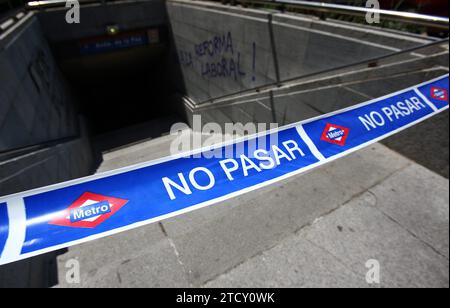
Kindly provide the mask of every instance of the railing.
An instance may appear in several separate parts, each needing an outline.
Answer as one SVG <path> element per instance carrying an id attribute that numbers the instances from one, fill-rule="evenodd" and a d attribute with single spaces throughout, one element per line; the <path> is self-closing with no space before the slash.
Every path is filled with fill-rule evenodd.
<path id="1" fill-rule="evenodd" d="M 281 10 L 291 8 L 313 12 L 358 16 L 363 17 L 369 14 L 378 14 L 385 20 L 394 21 L 404 23 L 448 30 L 449 26 L 449 18 L 415 13 L 378 9 L 326 3 L 295 0 L 221 0 L 221 2 L 227 2 L 235 4 L 248 5 L 256 5 L 263 6 L 270 5 Z M 42 1 L 30 1 L 25 6 L 25 10 L 36 10 L 48 8 L 65 6 L 68 0 L 46 0 Z M 17 22 L 23 16 L 24 12 L 22 9 L 20 12 L 10 14 L 6 20 L 0 20 L 0 34 Z M 79 0 L 80 4 L 88 4 L 114 2 L 119 0 Z"/>
<path id="2" fill-rule="evenodd" d="M 449 25 L 449 18 L 415 13 L 370 8 L 336 4 L 306 1 L 296 0 L 221 0 L 221 2 L 231 2 L 231 3 L 247 5 L 251 4 L 266 5 L 270 4 L 279 8 L 287 8 L 291 7 L 297 9 L 326 13 L 359 16 L 363 17 L 369 14 L 379 14 L 383 19 L 388 20 L 401 22 L 409 24 L 413 24 L 439 28 L 448 29 Z M 34 1 L 28 2 L 27 7 L 30 9 L 43 8 L 63 5 L 68 1 L 64 0 L 46 0 L 44 1 Z M 79 0 L 80 4 L 113 2 L 110 0 Z"/>
<path id="3" fill-rule="evenodd" d="M 21 20 L 27 15 L 28 11 L 22 8 L 20 9 L 14 9 L 9 12 L 6 16 L 7 17 L 0 17 L 0 35 L 9 29 L 14 25 Z"/>
<path id="4" fill-rule="evenodd" d="M 66 5 L 69 1 L 70 0 L 46 0 L 42 1 L 31 1 L 26 4 L 27 9 L 42 9 L 56 7 L 62 7 Z M 94 4 L 104 4 L 112 2 L 123 2 L 123 0 L 79 0 L 77 1 L 81 4 L 79 5 Z M 133 2 L 144 1 L 150 1 L 148 0 L 137 0 Z M 134 0 L 129 0 L 132 1 Z"/>
<path id="5" fill-rule="evenodd" d="M 443 29 L 449 29 L 449 18 L 445 17 L 435 16 L 416 13 L 379 9 L 337 4 L 296 0 L 216 0 L 220 2 L 225 2 L 233 4 L 264 6 L 270 5 L 271 6 L 278 9 L 283 10 L 290 8 L 298 10 L 303 10 L 309 12 L 317 12 L 325 14 L 352 15 L 353 16 L 364 17 L 368 14 L 379 14 L 382 19 L 390 21 L 394 21 L 403 23 Z M 202 1 L 209 1 L 207 0 L 199 0 Z"/>
<path id="6" fill-rule="evenodd" d="M 430 48 L 431 47 L 449 43 L 449 39 L 447 37 L 446 39 L 438 40 L 427 44 L 416 46 L 399 51 L 353 63 L 327 69 L 283 80 L 276 82 L 265 84 L 265 85 L 239 91 L 210 99 L 197 103 L 197 107 L 201 107 L 223 101 L 226 99 L 232 99 L 239 96 L 247 94 L 262 92 L 274 87 L 281 87 L 286 84 L 299 81 L 333 72 L 341 71 L 346 69 L 360 66 L 373 67 L 377 67 L 380 61 L 393 57 L 416 52 L 422 49 Z"/>
<path id="7" fill-rule="evenodd" d="M 5 161 L 6 161 L 15 157 L 21 156 L 47 148 L 63 143 L 65 143 L 79 139 L 82 136 L 78 135 L 74 136 L 63 137 L 58 139 L 50 140 L 39 143 L 34 144 L 21 147 L 12 148 L 4 151 L 0 151 L 0 164 Z"/>
<path id="8" fill-rule="evenodd" d="M 325 13 L 349 15 L 364 17 L 368 14 L 379 14 L 382 19 L 391 21 L 395 21 L 405 23 L 445 29 L 448 29 L 449 25 L 449 18 L 429 15 L 407 12 L 388 10 L 370 8 L 353 6 L 336 4 L 315 2 L 295 0 L 242 0 L 242 2 L 270 3 L 286 7 L 290 7 L 298 9 L 309 10 Z M 236 2 L 241 2 L 240 0 Z"/>
<path id="9" fill-rule="evenodd" d="M 41 9 L 54 7 L 58 7 L 65 6 L 68 1 L 69 0 L 47 0 L 43 1 L 31 1 L 26 4 L 27 9 Z M 100 3 L 111 2 L 111 0 L 107 1 L 108 0 L 79 0 L 77 1 L 81 4 L 85 4 Z"/>
<path id="10" fill-rule="evenodd" d="M 225 2 L 233 4 L 266 6 L 270 5 L 283 10 L 290 7 L 301 10 L 334 14 L 338 14 L 358 16 L 364 16 L 369 13 L 377 13 L 385 19 L 411 24 L 422 25 L 435 28 L 449 29 L 449 18 L 406 12 L 395 11 L 352 6 L 326 3 L 295 0 L 218 0 L 215 2 Z M 448 38 L 444 40 L 435 42 L 392 53 L 384 56 L 366 60 L 341 67 L 337 67 L 329 70 L 335 70 L 345 69 L 346 67 L 376 63 L 377 61 L 403 53 L 409 53 L 430 46 L 448 42 Z M 201 102 L 200 104 L 213 102 L 224 98 L 254 91 L 259 91 L 272 86 L 277 85 L 326 73 L 328 70 L 326 70 L 286 80 L 278 81 L 274 83 L 255 88 L 245 90 Z M 36 10 L 54 7 L 64 7 L 68 0 L 46 0 L 44 1 L 31 1 L 26 4 L 26 10 Z M 24 12 L 21 11 L 5 20 L 0 20 L 0 34 L 24 16 Z M 95 3 L 102 4 L 119 1 L 121 0 L 79 0 L 80 4 L 91 4 Z M 193 0 L 193 2 L 211 2 L 211 0 Z M 145 0 L 135 0 L 138 1 L 147 1 Z"/>

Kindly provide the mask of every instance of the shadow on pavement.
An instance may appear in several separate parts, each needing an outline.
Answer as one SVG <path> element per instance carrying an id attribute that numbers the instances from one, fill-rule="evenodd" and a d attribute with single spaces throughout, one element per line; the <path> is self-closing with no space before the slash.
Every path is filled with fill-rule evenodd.
<path id="1" fill-rule="evenodd" d="M 446 111 L 402 132 L 382 141 L 382 143 L 397 152 L 433 171 L 448 179 L 449 177 L 449 111 Z"/>
<path id="2" fill-rule="evenodd" d="M 57 256 L 66 253 L 67 249 L 54 252 L 49 253 L 24 260 L 1 266 L 0 267 L 0 288 L 45 288 L 52 287 L 58 284 Z"/>

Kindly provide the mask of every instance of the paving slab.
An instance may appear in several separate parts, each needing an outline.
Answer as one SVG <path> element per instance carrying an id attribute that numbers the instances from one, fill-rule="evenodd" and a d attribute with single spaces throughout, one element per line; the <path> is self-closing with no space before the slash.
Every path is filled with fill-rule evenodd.
<path id="1" fill-rule="evenodd" d="M 449 131 L 449 110 L 440 114 L 385 140 L 382 143 L 412 160 L 441 175 L 448 179 L 449 177 Z"/>
<path id="2" fill-rule="evenodd" d="M 363 287 L 367 286 L 365 280 L 330 254 L 326 253 L 319 247 L 299 236 L 293 236 L 274 248 L 246 262 L 229 272 L 205 284 L 204 287 L 219 288 L 227 287 L 234 288 L 244 288 L 248 287 L 265 288 L 275 288 L 284 287 L 289 288 L 296 287 L 326 287 L 333 288 L 345 286 L 350 287 Z"/>
<path id="3" fill-rule="evenodd" d="M 189 287 L 183 269 L 176 255 L 170 240 L 166 238 L 159 224 L 152 224 L 147 226 L 85 244 L 69 248 L 68 252 L 58 257 L 58 270 L 59 282 L 58 287 Z M 80 271 L 80 283 L 71 283 L 66 280 L 68 262 L 72 260 L 79 261 Z"/>
<path id="4" fill-rule="evenodd" d="M 169 236 L 174 242 L 180 254 L 180 258 L 188 270 L 189 280 L 194 286 L 199 286 L 249 258 L 276 245 L 285 237 L 345 203 L 388 177 L 393 173 L 406 167 L 410 162 L 381 145 L 378 144 L 306 174 L 301 175 L 228 201 L 174 218 L 162 222 Z"/>
<path id="5" fill-rule="evenodd" d="M 280 286 L 295 287 L 449 287 L 449 267 L 448 260 L 400 225 L 383 214 L 375 205 L 381 201 L 368 191 L 342 207 L 318 220 L 311 226 L 306 227 L 277 246 L 247 261 L 226 273 L 207 283 L 205 287 L 249 287 L 253 286 L 264 287 Z M 370 284 L 365 280 L 368 269 L 365 264 L 369 260 L 377 260 L 380 265 L 380 284 Z M 389 196 L 384 196 L 382 202 L 389 203 Z M 380 185 L 390 185 L 389 179 Z M 416 181 L 420 181 L 419 177 L 415 177 Z"/>
<path id="6" fill-rule="evenodd" d="M 391 204 L 389 198 L 383 198 L 368 192 L 340 209 L 333 214 L 326 217 L 309 230 L 305 230 L 301 235 L 318 246 L 364 277 L 368 270 L 365 266 L 366 262 L 371 259 L 377 260 L 381 267 L 381 287 L 449 287 L 449 264 L 448 259 L 442 256 L 429 246 L 377 209 L 376 205 L 381 202 Z M 412 203 L 416 200 L 407 200 Z M 420 182 L 420 177 L 415 179 Z"/>
<path id="7" fill-rule="evenodd" d="M 448 259 L 449 257 L 449 181 L 442 177 L 417 164 L 414 164 L 396 174 L 370 190 L 377 199 L 376 206 L 381 211 L 387 216 L 407 230 Z"/>

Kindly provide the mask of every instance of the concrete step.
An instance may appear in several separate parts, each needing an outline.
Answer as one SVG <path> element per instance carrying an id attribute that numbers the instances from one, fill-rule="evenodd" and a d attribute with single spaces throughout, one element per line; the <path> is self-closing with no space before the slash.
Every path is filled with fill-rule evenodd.
<path id="1" fill-rule="evenodd" d="M 144 140 L 140 142 L 136 142 L 129 146 L 120 148 L 106 152 L 102 154 L 102 161 L 97 170 L 97 173 L 113 170 L 153 160 L 160 158 L 178 154 L 179 152 L 174 153 L 170 150 L 175 140 L 176 142 L 179 135 L 173 135 L 170 134 L 156 138 Z M 224 136 L 218 135 L 205 134 L 194 132 L 185 124 L 186 128 L 183 130 L 183 134 L 190 135 L 190 140 L 194 140 L 191 138 L 199 138 L 204 142 L 207 138 L 209 142 L 216 139 L 216 143 L 224 142 Z M 192 143 L 192 150 L 199 148 Z"/>
<path id="2" fill-rule="evenodd" d="M 170 145 L 175 138 L 175 136 L 169 135 L 165 136 L 140 142 L 134 144 L 130 146 L 107 152 L 102 155 L 103 160 L 97 169 L 97 173 L 116 169 L 140 163 L 163 157 L 170 155 Z"/>

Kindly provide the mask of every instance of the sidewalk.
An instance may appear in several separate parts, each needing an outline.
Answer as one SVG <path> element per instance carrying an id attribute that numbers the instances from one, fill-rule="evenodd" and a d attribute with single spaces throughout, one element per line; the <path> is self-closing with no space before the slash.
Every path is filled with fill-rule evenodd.
<path id="1" fill-rule="evenodd" d="M 367 270 L 365 263 L 370 259 L 379 260 L 381 268 L 381 287 L 449 287 L 449 181 L 379 144 L 371 147 L 312 171 L 258 191 L 197 211 L 111 237 L 71 248 L 58 258 L 59 287 L 66 287 L 307 287 L 368 287 L 365 278 Z M 171 137 L 164 137 L 165 141 L 147 142 L 124 150 L 122 158 L 119 152 L 111 153 L 100 169 L 105 170 L 149 159 L 143 153 L 157 153 L 163 156 Z M 66 262 L 75 257 L 81 264 L 81 285 L 66 284 Z"/>

